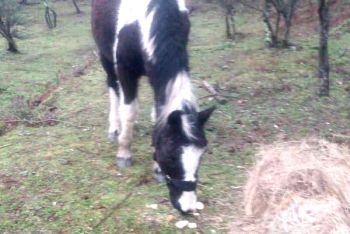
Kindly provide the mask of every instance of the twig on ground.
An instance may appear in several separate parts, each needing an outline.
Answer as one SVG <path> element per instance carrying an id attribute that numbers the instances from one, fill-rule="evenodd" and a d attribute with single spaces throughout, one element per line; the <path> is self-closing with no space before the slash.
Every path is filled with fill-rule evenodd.
<path id="1" fill-rule="evenodd" d="M 231 186 L 232 189 L 237 190 L 242 190 L 243 188 L 243 186 Z"/>
<path id="2" fill-rule="evenodd" d="M 215 89 L 212 85 L 210 85 L 207 81 L 203 80 L 202 82 L 204 86 L 204 87 L 218 102 L 223 104 L 227 102 L 227 100 L 220 95 Z"/>
<path id="3" fill-rule="evenodd" d="M 350 141 L 350 136 L 346 135 L 338 134 L 332 134 L 333 137 L 342 138 L 349 139 Z"/>
<path id="4" fill-rule="evenodd" d="M 98 228 L 109 218 L 126 202 L 133 194 L 133 190 L 127 194 L 123 199 L 112 207 L 111 208 L 109 212 L 93 227 L 93 231 L 94 231 Z"/>
<path id="5" fill-rule="evenodd" d="M 198 98 L 200 99 L 211 98 L 211 97 L 215 98 L 217 96 L 212 94 L 210 95 L 206 95 Z M 236 96 L 230 95 L 226 95 L 220 94 L 221 97 L 226 98 L 238 98 Z"/>
<path id="6" fill-rule="evenodd" d="M 89 151 L 90 150 L 83 149 L 79 147 L 78 147 L 75 149 L 83 153 L 93 156 L 95 156 L 99 154 L 97 151 L 97 153 Z"/>
<path id="7" fill-rule="evenodd" d="M 10 146 L 14 144 L 5 144 L 7 145 L 0 146 L 0 149 L 2 149 Z"/>

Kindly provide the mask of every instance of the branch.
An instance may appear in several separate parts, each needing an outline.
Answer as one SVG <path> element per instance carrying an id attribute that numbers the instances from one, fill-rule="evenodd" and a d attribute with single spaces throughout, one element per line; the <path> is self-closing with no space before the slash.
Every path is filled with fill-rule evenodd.
<path id="1" fill-rule="evenodd" d="M 332 134 L 333 137 L 341 138 L 348 139 L 350 140 L 350 134 L 349 136 L 341 134 Z"/>
<path id="2" fill-rule="evenodd" d="M 93 230 L 95 230 L 101 226 L 107 219 L 113 215 L 116 211 L 117 210 L 133 195 L 133 191 L 131 191 L 119 202 L 112 207 L 111 208 L 109 212 L 93 227 Z"/>
<path id="3" fill-rule="evenodd" d="M 14 144 L 5 144 L 7 145 L 0 146 L 0 149 L 2 149 L 10 146 Z"/>
<path id="4" fill-rule="evenodd" d="M 202 82 L 204 86 L 205 89 L 210 93 L 211 93 L 214 98 L 220 103 L 225 103 L 228 101 L 220 95 L 215 89 L 214 87 L 210 85 L 207 81 L 203 80 Z"/>

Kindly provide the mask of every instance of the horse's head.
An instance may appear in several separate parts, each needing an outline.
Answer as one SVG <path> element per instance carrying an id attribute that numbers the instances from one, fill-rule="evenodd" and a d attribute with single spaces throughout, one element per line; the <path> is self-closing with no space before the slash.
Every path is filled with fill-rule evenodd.
<path id="1" fill-rule="evenodd" d="M 158 164 L 166 180 L 170 195 L 172 205 L 181 212 L 186 213 L 195 210 L 197 201 L 196 188 L 198 180 L 198 171 L 201 157 L 205 152 L 207 148 L 207 142 L 204 131 L 204 126 L 215 108 L 214 107 L 197 113 L 194 109 L 179 110 L 173 111 L 168 117 L 166 122 L 159 130 L 155 129 L 154 140 L 155 152 L 154 159 Z"/>

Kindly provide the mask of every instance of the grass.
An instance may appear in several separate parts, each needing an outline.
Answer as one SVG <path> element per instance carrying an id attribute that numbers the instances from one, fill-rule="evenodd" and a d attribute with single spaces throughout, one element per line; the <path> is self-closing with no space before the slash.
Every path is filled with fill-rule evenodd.
<path id="1" fill-rule="evenodd" d="M 23 11 L 30 20 L 24 30 L 29 36 L 19 42 L 20 55 L 11 55 L 4 50 L 0 52 L 0 99 L 1 107 L 0 118 L 8 118 L 9 113 L 21 121 L 20 116 L 40 120 L 51 117 L 56 120 L 51 124 L 18 124 L 0 138 L 0 233 L 176 233 L 175 222 L 183 218 L 169 204 L 167 190 L 164 185 L 155 183 L 152 178 L 150 136 L 152 128 L 149 120 L 152 96 L 146 81 L 142 81 L 140 100 L 142 104 L 133 147 L 135 166 L 122 171 L 114 166 L 116 146 L 106 141 L 108 98 L 104 80 L 105 76 L 98 62 L 91 62 L 80 76 L 71 75 L 74 68 L 84 65 L 92 56 L 93 44 L 89 29 L 89 6 L 83 5 L 84 14 L 78 17 L 69 2 L 55 2 L 54 6 L 59 14 L 58 29 L 48 30 L 40 17 L 42 10 L 41 6 L 31 6 Z M 338 28 L 332 32 L 330 50 L 332 61 L 332 81 L 331 98 L 321 98 L 316 95 L 318 83 L 316 76 L 317 52 L 314 48 L 317 44 L 317 36 L 296 38 L 297 42 L 303 49 L 299 51 L 265 49 L 262 41 L 261 26 L 257 19 L 249 15 L 240 16 L 238 28 L 246 37 L 235 43 L 225 40 L 223 23 L 219 13 L 214 11 L 197 12 L 191 17 L 192 27 L 190 50 L 192 73 L 196 91 L 201 107 L 217 105 L 218 109 L 207 127 L 210 149 L 204 158 L 200 171 L 201 184 L 198 189 L 199 197 L 207 205 L 199 217 L 185 217 L 199 224 L 196 231 L 186 229 L 183 233 L 224 233 L 232 219 L 240 213 L 241 187 L 247 175 L 246 170 L 254 163 L 254 153 L 257 146 L 276 140 L 297 139 L 312 135 L 320 136 L 342 143 L 349 143 L 346 138 L 338 137 L 350 134 L 349 106 L 350 96 L 346 89 L 350 84 L 347 71 L 350 44 L 349 33 Z M 217 104 L 202 87 L 201 79 L 205 79 L 229 97 L 226 104 Z M 30 108 L 25 104 L 46 92 L 55 87 L 47 98 L 36 108 Z M 146 208 L 150 204 L 159 204 L 158 209 Z"/>
<path id="2" fill-rule="evenodd" d="M 57 85 L 62 77 L 66 76 L 72 66 L 81 63 L 82 58 L 92 49 L 93 43 L 90 31 L 89 7 L 86 3 L 82 5 L 84 14 L 80 15 L 75 14 L 70 2 L 62 2 L 53 4 L 53 8 L 57 7 L 58 21 L 57 29 L 49 30 L 46 24 L 43 16 L 45 11 L 43 5 L 32 5 L 24 7 L 22 11 L 23 19 L 25 19 L 25 25 L 20 28 L 20 33 L 26 40 L 16 40 L 21 54 L 10 54 L 5 50 L 6 46 L 4 39 L 0 41 L 0 60 L 0 85 L 1 89 L 0 102 L 1 103 L 0 112 L 1 116 L 12 112 L 12 104 L 14 99 L 19 96 L 23 96 L 27 100 L 32 100 L 46 91 L 50 86 Z"/>

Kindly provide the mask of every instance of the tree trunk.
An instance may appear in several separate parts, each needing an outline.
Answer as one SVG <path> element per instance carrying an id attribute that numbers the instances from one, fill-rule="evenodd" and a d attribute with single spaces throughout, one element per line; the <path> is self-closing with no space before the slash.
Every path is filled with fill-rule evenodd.
<path id="1" fill-rule="evenodd" d="M 227 12 L 226 10 L 225 19 L 226 33 L 226 37 L 229 39 L 231 39 L 232 35 L 231 33 L 230 26 L 229 17 Z"/>
<path id="2" fill-rule="evenodd" d="M 57 16 L 56 12 L 52 9 L 50 7 L 46 6 L 45 11 L 45 20 L 47 24 L 47 26 L 51 29 L 55 28 L 57 25 Z"/>
<path id="3" fill-rule="evenodd" d="M 76 13 L 79 14 L 81 13 L 81 11 L 76 1 L 77 0 L 72 0 L 73 3 L 76 10 Z"/>
<path id="4" fill-rule="evenodd" d="M 283 47 L 287 48 L 289 45 L 290 30 L 292 25 L 292 20 L 295 12 L 296 6 L 296 5 L 298 2 L 298 0 L 290 0 L 289 4 L 284 8 L 284 12 L 285 28 L 286 26 L 285 31 L 283 42 Z"/>
<path id="5" fill-rule="evenodd" d="M 6 39 L 8 44 L 8 51 L 12 52 L 13 53 L 17 53 L 19 52 L 17 46 L 17 45 L 15 41 L 12 36 L 13 35 L 7 35 Z"/>
<path id="6" fill-rule="evenodd" d="M 8 51 L 15 53 L 19 52 L 17 46 L 13 37 L 11 34 L 10 24 L 7 22 L 4 23 L 0 16 L 0 35 L 7 40 L 8 46 Z"/>
<path id="7" fill-rule="evenodd" d="M 278 45 L 278 39 L 273 29 L 270 19 L 271 4 L 270 0 L 265 0 L 264 8 L 262 12 L 263 14 L 263 19 L 266 26 L 265 33 L 265 40 L 270 47 L 277 47 Z"/>
<path id="8" fill-rule="evenodd" d="M 322 96 L 329 96 L 329 64 L 328 45 L 329 23 L 330 19 L 329 10 L 329 4 L 328 0 L 319 0 L 319 9 L 318 9 L 320 24 L 320 37 L 319 60 L 319 69 L 318 74 L 320 81 L 320 86 L 319 95 Z"/>
<path id="9" fill-rule="evenodd" d="M 19 52 L 16 44 L 12 37 L 8 40 L 8 51 L 15 53 L 18 53 Z"/>
<path id="10" fill-rule="evenodd" d="M 285 22 L 285 29 L 284 38 L 282 44 L 283 47 L 286 48 L 289 46 L 289 42 L 290 30 L 292 24 L 291 23 L 291 17 L 290 19 L 286 19 Z"/>
<path id="11" fill-rule="evenodd" d="M 277 16 L 275 30 L 276 38 L 278 38 L 279 33 L 280 23 L 281 13 L 280 15 L 277 11 Z"/>
<path id="12" fill-rule="evenodd" d="M 236 31 L 235 18 L 235 11 L 233 7 L 231 6 L 227 6 L 226 9 L 225 21 L 226 25 L 226 35 L 228 39 L 230 39 L 235 40 L 236 35 Z"/>

